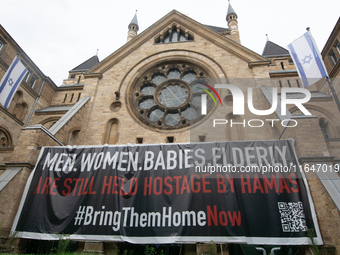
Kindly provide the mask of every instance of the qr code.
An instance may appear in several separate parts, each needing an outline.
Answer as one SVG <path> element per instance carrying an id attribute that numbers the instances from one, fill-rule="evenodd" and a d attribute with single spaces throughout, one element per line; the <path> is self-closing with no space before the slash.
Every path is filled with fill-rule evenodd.
<path id="1" fill-rule="evenodd" d="M 283 230 L 283 232 L 292 232 L 307 231 L 306 221 L 305 218 L 303 206 L 302 202 L 278 202 L 278 207 L 281 218 L 281 222 Z"/>

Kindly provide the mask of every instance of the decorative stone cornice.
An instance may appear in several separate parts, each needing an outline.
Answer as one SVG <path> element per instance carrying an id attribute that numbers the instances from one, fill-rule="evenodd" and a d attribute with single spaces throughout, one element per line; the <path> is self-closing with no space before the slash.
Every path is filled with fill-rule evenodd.
<path id="1" fill-rule="evenodd" d="M 84 74 L 84 77 L 87 78 L 96 78 L 101 79 L 103 77 L 102 73 L 88 73 Z"/>
<path id="2" fill-rule="evenodd" d="M 28 162 L 6 162 L 4 163 L 6 168 L 9 167 L 25 167 L 30 169 L 30 170 L 34 169 L 35 165 Z"/>
<path id="3" fill-rule="evenodd" d="M 269 66 L 270 62 L 270 60 L 261 60 L 259 61 L 249 61 L 248 66 L 250 68 L 256 67 L 259 66 Z"/>

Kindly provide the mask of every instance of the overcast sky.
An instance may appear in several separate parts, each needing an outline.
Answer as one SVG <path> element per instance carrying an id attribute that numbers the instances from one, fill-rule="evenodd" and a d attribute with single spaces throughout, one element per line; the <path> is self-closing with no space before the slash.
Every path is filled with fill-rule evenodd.
<path id="1" fill-rule="evenodd" d="M 163 1 L 159 0 L 129 0 L 125 1 L 103 0 L 0 0 L 1 11 L 0 18 L 0 23 L 42 71 L 48 76 L 59 86 L 68 75 L 68 71 L 90 58 L 99 50 L 98 56 L 101 61 L 126 43 L 128 25 L 132 19 L 136 10 L 139 24 L 139 34 L 174 9 L 203 24 L 223 27 L 227 27 L 226 16 L 228 5 L 228 0 L 198 0 L 194 1 L 180 0 Z M 309 0 L 231 0 L 232 5 L 238 16 L 241 44 L 261 55 L 266 42 L 266 34 L 268 34 L 269 40 L 285 48 L 291 42 L 303 34 L 309 26 L 320 51 L 324 46 L 339 17 L 340 1 L 334 0 L 313 1 Z"/>

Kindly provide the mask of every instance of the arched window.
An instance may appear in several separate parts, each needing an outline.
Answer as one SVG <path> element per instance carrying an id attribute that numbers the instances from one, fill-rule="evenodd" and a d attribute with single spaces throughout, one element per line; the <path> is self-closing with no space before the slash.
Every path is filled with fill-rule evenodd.
<path id="1" fill-rule="evenodd" d="M 23 121 L 24 118 L 27 112 L 28 107 L 26 103 L 23 100 L 23 94 L 19 89 L 15 94 L 9 107 L 8 110 L 11 113 L 17 118 L 22 121 Z"/>
<path id="2" fill-rule="evenodd" d="M 9 133 L 6 129 L 0 127 L 0 148 L 5 148 L 10 147 L 12 146 L 12 142 L 11 137 Z"/>
<path id="3" fill-rule="evenodd" d="M 16 104 L 15 108 L 14 109 L 12 114 L 18 119 L 22 121 L 23 121 L 24 118 L 27 112 L 28 107 L 26 103 L 24 102 Z"/>
<path id="4" fill-rule="evenodd" d="M 171 43 L 178 42 L 193 41 L 194 39 L 192 33 L 183 31 L 181 28 L 174 25 L 172 28 L 162 34 L 162 36 L 158 36 L 155 38 L 155 42 L 156 44 L 161 43 Z"/>
<path id="5" fill-rule="evenodd" d="M 80 130 L 75 130 L 71 132 L 70 133 L 68 143 L 68 145 L 78 145 L 79 143 L 79 136 Z"/>
<path id="6" fill-rule="evenodd" d="M 21 103 L 21 102 L 23 98 L 23 94 L 19 89 L 15 94 L 9 107 L 8 106 L 8 111 L 13 114 L 13 112 L 17 104 Z"/>
<path id="7" fill-rule="evenodd" d="M 324 118 L 320 118 L 319 121 L 319 125 L 323 134 L 324 138 L 327 139 L 331 138 L 332 136 L 332 132 L 331 128 L 329 124 Z"/>
<path id="8" fill-rule="evenodd" d="M 200 114 L 202 105 L 201 101 L 202 95 L 206 93 L 202 88 L 204 83 L 209 83 L 208 79 L 204 79 L 207 75 L 203 69 L 191 63 L 177 62 L 165 62 L 145 72 L 135 84 L 131 88 L 131 94 L 130 101 L 133 108 L 133 112 L 138 119 L 143 123 L 158 129 L 177 129 L 186 127 L 202 119 L 205 115 Z M 207 110 L 211 109 L 213 105 L 212 99 L 208 98 L 207 103 Z"/>
<path id="9" fill-rule="evenodd" d="M 44 120 L 41 122 L 39 123 L 42 125 L 47 129 L 49 129 L 61 118 L 59 117 L 50 117 L 52 118 L 48 118 Z"/>
<path id="10" fill-rule="evenodd" d="M 109 120 L 107 123 L 105 132 L 104 137 L 104 143 L 111 144 L 117 144 L 119 136 L 119 124 L 118 120 L 114 118 L 114 119 Z"/>

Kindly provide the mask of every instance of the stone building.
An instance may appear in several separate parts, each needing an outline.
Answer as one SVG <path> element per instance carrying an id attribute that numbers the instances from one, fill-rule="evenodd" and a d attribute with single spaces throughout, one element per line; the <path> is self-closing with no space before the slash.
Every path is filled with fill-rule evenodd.
<path id="1" fill-rule="evenodd" d="M 8 33 L 0 25 L 0 78 L 4 75 L 15 55 L 19 52 L 19 57 L 30 72 L 21 84 L 9 108 L 0 107 L 1 116 L 0 121 L 0 237 L 3 244 L 7 241 L 28 178 L 37 161 L 42 146 L 125 144 L 152 144 L 197 142 L 295 139 L 295 149 L 301 164 L 338 164 L 340 148 L 340 113 L 327 82 L 323 80 L 309 87 L 311 99 L 304 105 L 312 115 L 303 117 L 299 108 L 293 105 L 287 105 L 292 118 L 298 125 L 292 128 L 282 126 L 280 113 L 275 112 L 268 116 L 256 116 L 247 110 L 244 116 L 234 115 L 231 106 L 227 110 L 213 109 L 225 120 L 244 123 L 250 119 L 276 119 L 280 120 L 255 128 L 248 124 L 235 126 L 221 125 L 211 132 L 211 126 L 207 125 L 212 116 L 200 117 L 199 107 L 185 99 L 177 105 L 167 104 L 163 100 L 179 99 L 159 95 L 176 84 L 181 84 L 179 93 L 187 97 L 194 90 L 188 84 L 196 78 L 213 78 L 221 82 L 240 79 L 249 80 L 253 89 L 254 105 L 255 109 L 269 109 L 270 103 L 257 80 L 280 91 L 284 88 L 302 88 L 301 83 L 289 53 L 286 49 L 268 40 L 261 56 L 241 44 L 237 13 L 229 6 L 226 18 L 228 28 L 204 25 L 177 11 L 173 10 L 138 35 L 137 13 L 128 26 L 127 43 L 100 62 L 95 55 L 71 70 L 61 86 L 57 86 L 49 77 L 45 76 Z M 307 176 L 323 241 L 322 254 L 340 254 L 340 191 L 338 174 L 330 180 L 324 180 L 311 171 Z M 339 25 L 339 20 L 322 52 L 330 77 L 339 77 Z M 240 245 L 225 244 L 214 246 L 219 254 L 240 254 L 235 250 L 254 248 Z M 104 251 L 112 249 L 108 243 L 80 243 L 78 249 Z M 182 250 L 183 254 L 202 254 L 209 245 L 200 244 L 194 245 L 184 244 Z M 218 90 L 224 104 L 232 106 L 233 102 L 230 91 Z M 27 240 L 19 239 L 17 246 L 23 249 L 27 246 Z M 301 254 L 308 254 L 309 248 L 304 247 L 293 247 L 300 250 Z M 340 97 L 339 85 L 335 79 L 332 84 Z M 241 90 L 246 94 L 248 89 L 244 86 Z M 154 89 L 161 84 L 162 90 Z"/>

